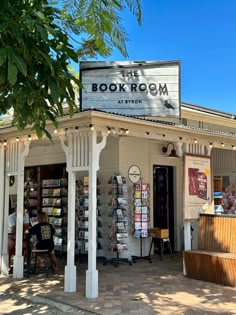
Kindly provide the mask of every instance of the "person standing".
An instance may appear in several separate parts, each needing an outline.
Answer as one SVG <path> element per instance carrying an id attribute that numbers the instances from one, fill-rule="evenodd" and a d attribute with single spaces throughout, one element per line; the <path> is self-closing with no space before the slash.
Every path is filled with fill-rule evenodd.
<path id="1" fill-rule="evenodd" d="M 10 265 L 11 257 L 15 254 L 16 238 L 16 232 L 17 212 L 17 208 L 15 208 L 13 212 L 8 217 L 8 246 L 9 264 L 9 268 L 10 270 Z M 23 232 L 25 232 L 29 227 L 30 223 L 29 216 L 26 210 L 27 209 L 23 209 Z M 26 254 L 26 249 L 27 245 L 26 241 L 23 240 L 23 244 L 22 244 L 24 252 L 24 257 Z"/>

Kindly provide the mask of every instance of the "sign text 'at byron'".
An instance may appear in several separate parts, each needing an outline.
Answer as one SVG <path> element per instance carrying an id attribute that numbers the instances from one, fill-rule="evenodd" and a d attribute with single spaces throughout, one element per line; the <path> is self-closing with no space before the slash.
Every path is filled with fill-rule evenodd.
<path id="1" fill-rule="evenodd" d="M 138 65 L 133 62 L 123 62 L 119 63 L 111 62 L 106 63 L 102 62 L 81 62 L 81 71 L 82 83 L 84 87 L 81 92 L 81 97 L 82 103 L 81 110 L 89 108 L 95 108 L 104 110 L 109 112 L 114 111 L 121 114 L 130 114 L 138 116 L 143 116 L 147 115 L 154 116 L 171 116 L 178 117 L 180 112 L 179 75 L 179 62 L 153 63 L 144 62 Z"/>

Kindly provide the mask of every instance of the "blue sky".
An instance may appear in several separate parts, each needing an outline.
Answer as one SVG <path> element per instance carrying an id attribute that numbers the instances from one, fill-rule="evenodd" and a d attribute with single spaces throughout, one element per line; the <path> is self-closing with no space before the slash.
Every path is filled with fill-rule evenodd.
<path id="1" fill-rule="evenodd" d="M 142 26 L 138 26 L 134 17 L 129 14 L 125 15 L 124 25 L 129 35 L 128 50 L 129 58 L 124 58 L 119 52 L 115 51 L 107 60 L 181 60 L 181 99 L 186 102 L 220 110 L 230 113 L 236 113 L 236 0 L 142 0 L 143 14 Z"/>

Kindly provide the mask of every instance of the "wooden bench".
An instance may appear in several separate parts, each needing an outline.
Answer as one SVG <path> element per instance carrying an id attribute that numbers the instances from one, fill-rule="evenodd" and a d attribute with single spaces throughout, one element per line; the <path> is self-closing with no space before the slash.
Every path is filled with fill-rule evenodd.
<path id="1" fill-rule="evenodd" d="M 232 215 L 223 215 L 201 214 L 199 220 L 199 228 L 198 249 L 196 250 L 184 251 L 183 255 L 186 274 L 186 276 L 195 279 L 212 282 L 225 285 L 236 286 L 236 216 Z"/>

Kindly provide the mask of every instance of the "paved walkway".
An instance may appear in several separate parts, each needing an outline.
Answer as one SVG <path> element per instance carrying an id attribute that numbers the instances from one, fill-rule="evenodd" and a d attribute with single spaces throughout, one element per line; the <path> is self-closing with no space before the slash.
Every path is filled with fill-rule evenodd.
<path id="1" fill-rule="evenodd" d="M 182 271 L 182 259 L 181 255 L 177 255 L 172 259 L 166 255 L 161 262 L 158 256 L 154 256 L 152 264 L 145 260 L 139 260 L 131 266 L 127 264 L 121 263 L 117 268 L 110 264 L 104 265 L 98 262 L 99 280 L 99 297 L 95 299 L 85 299 L 85 273 L 87 268 L 86 264 L 78 264 L 77 293 L 65 293 L 63 289 L 64 284 L 63 267 L 58 275 L 53 275 L 48 278 L 43 275 L 33 275 L 28 279 L 14 280 L 10 277 L 0 276 L 0 300 L 5 302 L 0 304 L 0 314 L 79 314 L 92 314 L 113 315 L 118 314 L 127 315 L 182 314 L 186 315 L 199 314 L 236 314 L 236 288 L 228 287 L 191 279 L 184 277 Z M 11 307 L 5 307 L 13 296 L 14 299 Z M 29 307 L 25 309 L 19 312 L 22 308 L 23 302 Z M 32 308 L 36 310 L 31 312 Z"/>

